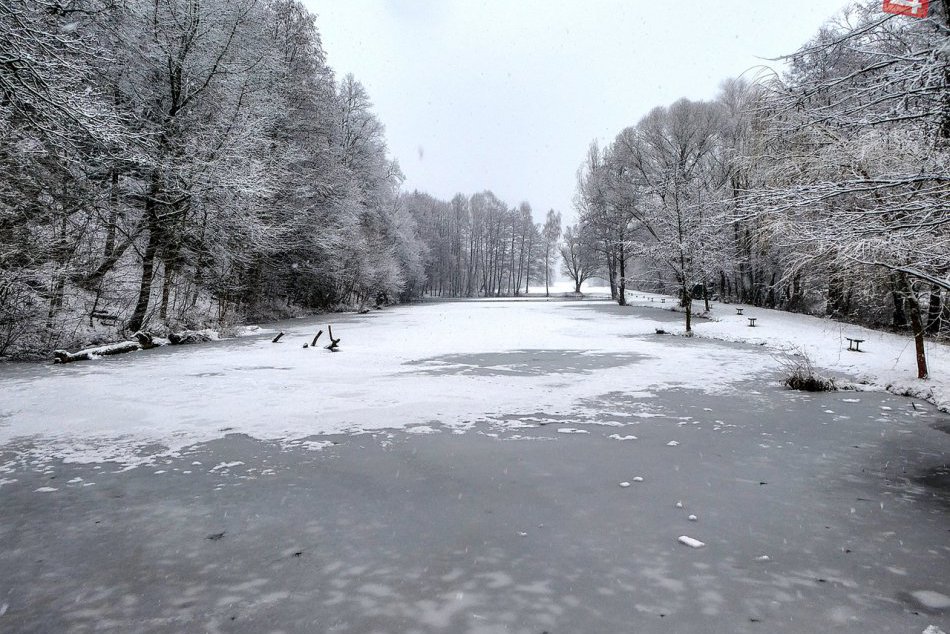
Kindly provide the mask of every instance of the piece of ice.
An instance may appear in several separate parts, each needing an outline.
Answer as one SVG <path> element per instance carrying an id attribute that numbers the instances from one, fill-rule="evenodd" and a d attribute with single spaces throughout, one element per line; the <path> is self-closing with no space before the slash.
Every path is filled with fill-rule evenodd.
<path id="1" fill-rule="evenodd" d="M 610 434 L 609 438 L 622 441 L 629 440 L 637 440 L 637 436 L 631 435 L 622 436 L 618 434 Z"/>
<path id="2" fill-rule="evenodd" d="M 635 476 L 633 479 L 634 482 L 643 482 L 644 480 L 644 478 L 640 476 Z"/>
<path id="3" fill-rule="evenodd" d="M 685 535 L 683 535 L 678 537 L 678 541 L 683 544 L 692 548 L 703 548 L 706 544 L 701 541 Z"/>
<path id="4" fill-rule="evenodd" d="M 681 501 L 677 501 L 674 506 L 675 506 L 675 508 L 681 509 L 685 507 Z"/>
<path id="5" fill-rule="evenodd" d="M 619 486 L 623 488 L 627 488 L 627 487 L 631 486 L 630 482 L 626 481 L 624 481 L 619 483 Z"/>
<path id="6" fill-rule="evenodd" d="M 590 431 L 573 428 L 559 428 L 557 433 L 572 434 L 589 434 Z"/>
<path id="7" fill-rule="evenodd" d="M 770 557 L 767 555 L 756 556 L 755 560 L 761 562 L 765 562 L 770 561 Z"/>
<path id="8" fill-rule="evenodd" d="M 39 488 L 35 489 L 35 492 L 54 492 L 58 490 L 57 488 L 49 487 L 44 486 Z"/>
<path id="9" fill-rule="evenodd" d="M 688 520 L 691 521 L 698 521 L 698 517 L 695 514 L 691 514 L 688 516 Z"/>
<path id="10" fill-rule="evenodd" d="M 935 625 L 929 625 L 921 634 L 944 634 L 946 633 Z"/>
<path id="11" fill-rule="evenodd" d="M 669 441 L 666 445 L 671 447 L 675 447 L 679 445 L 680 443 L 676 441 Z"/>

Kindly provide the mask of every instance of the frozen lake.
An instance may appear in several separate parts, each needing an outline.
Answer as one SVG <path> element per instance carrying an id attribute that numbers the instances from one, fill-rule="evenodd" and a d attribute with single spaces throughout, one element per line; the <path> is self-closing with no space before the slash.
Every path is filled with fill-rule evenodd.
<path id="1" fill-rule="evenodd" d="M 417 632 L 842 632 L 950 630 L 950 417 L 919 401 L 874 392 L 794 393 L 777 386 L 777 363 L 762 347 L 655 335 L 680 317 L 658 309 L 616 307 L 604 302 L 451 302 L 402 307 L 358 317 L 332 318 L 342 352 L 302 348 L 327 319 L 282 322 L 283 342 L 271 344 L 272 334 L 187 348 L 157 350 L 61 367 L 0 367 L 0 631 Z M 702 541 L 702 549 L 681 544 L 681 535 Z"/>

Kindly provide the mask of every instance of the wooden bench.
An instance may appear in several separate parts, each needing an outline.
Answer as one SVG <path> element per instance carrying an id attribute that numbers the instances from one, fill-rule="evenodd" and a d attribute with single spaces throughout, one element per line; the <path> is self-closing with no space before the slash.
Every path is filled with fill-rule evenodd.
<path id="1" fill-rule="evenodd" d="M 860 344 L 866 340 L 861 339 L 846 337 L 849 342 L 848 350 L 851 351 L 860 352 Z"/>
<path id="2" fill-rule="evenodd" d="M 744 308 L 736 308 L 736 314 L 740 316 L 743 315 Z"/>
<path id="3" fill-rule="evenodd" d="M 758 318 L 752 317 L 748 317 L 749 323 L 749 327 L 755 327 L 755 323 L 757 319 Z"/>

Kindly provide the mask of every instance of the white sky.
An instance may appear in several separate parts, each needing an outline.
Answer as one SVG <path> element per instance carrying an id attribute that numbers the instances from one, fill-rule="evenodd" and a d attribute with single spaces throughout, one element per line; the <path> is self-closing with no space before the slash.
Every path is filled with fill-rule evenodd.
<path id="1" fill-rule="evenodd" d="M 846 0 L 682 0 L 678 1 L 614 0 L 557 1 L 546 0 L 304 0 L 316 15 L 329 63 L 339 77 L 351 72 L 367 87 L 379 118 L 385 125 L 391 154 L 398 159 L 406 176 L 405 189 L 421 189 L 443 199 L 490 189 L 512 206 L 529 200 L 539 221 L 551 207 L 573 218 L 571 205 L 578 167 L 592 138 L 608 141 L 653 108 L 682 98 L 705 99 L 714 98 L 721 80 L 765 63 L 764 59 L 794 51 L 846 4 Z"/>

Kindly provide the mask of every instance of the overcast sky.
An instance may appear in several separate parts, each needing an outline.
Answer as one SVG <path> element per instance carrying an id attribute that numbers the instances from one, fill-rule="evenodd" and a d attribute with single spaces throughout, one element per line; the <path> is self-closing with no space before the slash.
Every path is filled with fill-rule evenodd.
<path id="1" fill-rule="evenodd" d="M 722 80 L 770 62 L 763 60 L 794 51 L 846 4 L 846 0 L 655 0 L 587 0 L 572 2 L 530 0 L 304 0 L 316 15 L 329 63 L 339 77 L 350 72 L 365 85 L 386 128 L 390 151 L 399 161 L 406 178 L 405 189 L 421 189 L 443 199 L 490 189 L 511 206 L 529 200 L 539 221 L 550 207 L 573 216 L 571 205 L 578 168 L 592 139 L 608 141 L 657 105 L 669 104 L 679 98 L 713 99 Z"/>

